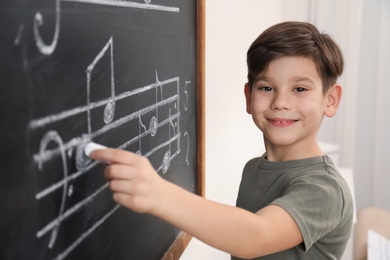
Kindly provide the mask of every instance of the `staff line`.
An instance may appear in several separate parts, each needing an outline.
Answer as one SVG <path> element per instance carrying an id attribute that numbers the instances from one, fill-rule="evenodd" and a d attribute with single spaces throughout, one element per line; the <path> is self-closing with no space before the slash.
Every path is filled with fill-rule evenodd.
<path id="1" fill-rule="evenodd" d="M 97 137 L 130 121 L 148 113 L 148 112 L 152 111 L 157 108 L 178 100 L 179 98 L 178 93 L 172 96 L 156 103 L 148 107 L 142 109 L 129 115 L 123 117 L 105 126 L 99 130 L 91 134 L 89 138 L 93 139 Z M 33 160 L 34 158 L 35 163 L 42 163 L 47 161 L 51 159 L 60 153 L 60 148 L 55 148 L 57 149 L 48 150 L 33 155 Z M 64 144 L 65 150 L 75 147 L 80 143 L 82 138 L 77 137 L 72 139 L 68 142 Z"/>
<path id="2" fill-rule="evenodd" d="M 84 199 L 65 211 L 65 212 L 53 220 L 36 233 L 36 235 L 39 239 L 41 237 L 51 230 L 57 225 L 78 211 L 78 210 L 92 202 L 95 197 L 104 190 L 108 187 L 109 183 L 107 181 L 106 183 L 93 192 L 93 193 Z M 149 156 L 158 150 L 168 145 L 173 141 L 178 139 L 178 134 L 169 140 L 162 144 L 161 144 L 153 149 L 153 152 L 149 152 L 146 156 L 147 157 Z M 170 161 L 180 153 L 180 151 L 176 151 L 173 155 L 170 156 Z M 162 168 L 162 164 L 157 170 L 158 171 Z"/>
<path id="3" fill-rule="evenodd" d="M 76 179 L 97 165 L 98 164 L 96 161 L 88 165 L 85 171 L 78 171 L 74 173 L 69 175 L 65 178 L 57 182 L 41 191 L 34 196 L 38 200 L 46 196 L 52 192 L 62 187 L 66 183 L 72 180 Z M 118 147 L 120 149 L 124 149 L 126 148 L 140 139 L 150 133 L 150 129 L 135 137 Z M 170 121 L 170 119 L 166 119 L 158 124 L 158 128 L 166 124 Z M 177 114 L 172 115 L 172 119 L 177 119 L 180 115 L 180 113 L 175 113 Z M 151 154 L 150 151 L 144 155 L 147 157 L 156 151 L 155 149 Z M 177 137 L 173 137 L 167 142 L 171 142 L 177 139 Z"/>
<path id="4" fill-rule="evenodd" d="M 120 206 L 117 203 L 113 208 L 100 219 L 91 227 L 85 232 L 76 240 L 68 247 L 54 259 L 58 260 L 62 260 L 63 259 L 70 253 L 80 244 L 92 233 L 93 233 L 96 228 L 97 228 L 107 220 Z"/>
<path id="5" fill-rule="evenodd" d="M 106 125 L 99 130 L 92 134 L 91 135 L 92 139 L 105 133 L 122 125 L 130 121 L 148 113 L 156 109 L 157 108 L 173 102 L 179 99 L 179 96 L 180 95 L 176 94 L 172 96 L 145 108 L 138 110 L 138 111 L 123 117 L 110 124 Z"/>
<path id="6" fill-rule="evenodd" d="M 66 211 L 55 219 L 53 220 L 43 228 L 37 232 L 37 237 L 40 238 L 52 229 L 57 225 L 77 211 L 84 206 L 85 206 L 90 203 L 93 199 L 95 197 L 101 192 L 108 187 L 109 183 L 107 181 L 106 183 L 96 190 L 96 191 L 86 198 L 73 206 Z"/>
<path id="7" fill-rule="evenodd" d="M 132 2 L 134 1 L 114 0 L 62 0 L 60 1 L 67 2 L 87 3 L 101 5 L 113 6 L 124 7 L 141 9 L 152 10 L 161 11 L 172 12 L 176 12 L 176 13 L 180 12 L 180 8 L 171 6 L 167 6 L 151 4 Z"/>
<path id="8" fill-rule="evenodd" d="M 74 108 L 60 113 L 51 115 L 36 119 L 30 121 L 29 126 L 30 129 L 33 130 L 47 125 L 67 118 L 93 109 L 99 107 L 106 105 L 112 98 L 112 97 L 105 99 L 100 101 L 92 102 L 88 105 Z M 179 80 L 179 76 L 174 78 L 168 79 L 158 83 L 153 83 L 140 88 L 122 93 L 114 98 L 115 102 L 128 97 L 139 94 L 139 93 L 147 91 L 151 89 L 156 88 L 161 85 L 165 85 Z"/>

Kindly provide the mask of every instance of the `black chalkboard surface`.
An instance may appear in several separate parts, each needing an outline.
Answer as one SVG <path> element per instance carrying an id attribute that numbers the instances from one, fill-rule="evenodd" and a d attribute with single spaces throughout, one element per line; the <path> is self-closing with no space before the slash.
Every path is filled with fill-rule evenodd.
<path id="1" fill-rule="evenodd" d="M 0 197 L 0 259 L 162 259 L 183 233 L 161 220 L 145 214 L 138 214 L 117 205 L 102 174 L 103 164 L 89 160 L 83 153 L 83 147 L 90 141 L 135 152 L 148 157 L 160 175 L 193 193 L 201 194 L 199 154 L 200 144 L 199 98 L 200 94 L 199 65 L 199 1 L 166 0 L 138 1 L 116 0 L 5 0 L 0 3 L 0 147 L 1 164 Z"/>

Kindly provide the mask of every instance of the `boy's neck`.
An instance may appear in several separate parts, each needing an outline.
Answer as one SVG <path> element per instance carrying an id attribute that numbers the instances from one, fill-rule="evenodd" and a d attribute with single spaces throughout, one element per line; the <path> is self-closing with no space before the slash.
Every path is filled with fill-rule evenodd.
<path id="1" fill-rule="evenodd" d="M 317 141 L 309 143 L 294 144 L 289 146 L 277 145 L 272 144 L 264 140 L 266 152 L 267 160 L 270 161 L 286 161 L 302 159 L 324 155 Z"/>

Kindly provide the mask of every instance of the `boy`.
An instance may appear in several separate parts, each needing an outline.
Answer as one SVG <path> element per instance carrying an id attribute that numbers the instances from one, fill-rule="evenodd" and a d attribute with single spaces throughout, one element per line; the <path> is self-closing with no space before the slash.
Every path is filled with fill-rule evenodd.
<path id="1" fill-rule="evenodd" d="M 340 259 L 350 235 L 352 220 L 352 198 L 346 183 L 336 169 L 330 158 L 322 153 L 316 138 L 323 116 L 331 117 L 335 115 L 339 106 L 343 88 L 335 82 L 342 72 L 343 66 L 342 54 L 337 45 L 327 34 L 321 34 L 312 24 L 297 22 L 284 22 L 271 27 L 261 34 L 250 47 L 247 54 L 248 72 L 248 82 L 244 88 L 247 112 L 252 115 L 254 122 L 263 134 L 266 152 L 263 156 L 250 160 L 244 168 L 237 201 L 237 207 L 232 207 L 207 200 L 184 190 L 161 178 L 155 171 L 147 159 L 126 151 L 111 149 L 97 150 L 90 156 L 94 159 L 110 162 L 104 173 L 110 184 L 114 200 L 120 204 L 135 211 L 152 214 L 165 220 L 212 246 L 231 254 L 233 259 L 245 258 L 268 259 Z"/>

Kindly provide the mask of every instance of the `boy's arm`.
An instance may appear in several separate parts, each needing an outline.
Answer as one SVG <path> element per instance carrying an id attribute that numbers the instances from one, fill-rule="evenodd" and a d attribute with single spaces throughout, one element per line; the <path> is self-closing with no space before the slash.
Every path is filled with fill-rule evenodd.
<path id="1" fill-rule="evenodd" d="M 152 214 L 176 226 L 209 245 L 241 258 L 251 258 L 284 250 L 296 246 L 302 242 L 302 235 L 295 221 L 284 209 L 275 205 L 270 205 L 260 210 L 254 214 L 243 209 L 225 205 L 205 199 L 189 192 L 165 180 L 158 175 L 146 158 L 126 151 L 115 149 L 105 149 L 96 151 L 91 154 L 92 158 L 110 163 L 105 172 L 105 176 L 110 182 L 110 188 L 113 192 L 113 197 L 116 202 L 136 212 Z"/>

